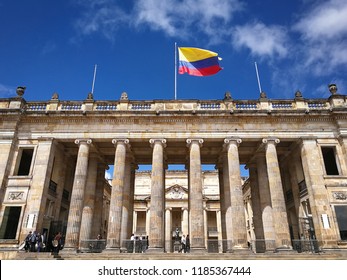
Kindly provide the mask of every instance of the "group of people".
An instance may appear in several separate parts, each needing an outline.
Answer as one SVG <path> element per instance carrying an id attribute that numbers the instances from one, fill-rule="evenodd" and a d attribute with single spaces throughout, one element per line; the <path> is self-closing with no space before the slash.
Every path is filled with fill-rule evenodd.
<path id="1" fill-rule="evenodd" d="M 128 252 L 144 253 L 148 248 L 149 244 L 149 241 L 148 236 L 144 236 L 140 235 L 141 236 L 135 236 L 133 233 L 130 238 L 130 243 L 128 247 Z"/>
<path id="2" fill-rule="evenodd" d="M 33 231 L 35 232 L 30 231 L 28 235 L 26 237 L 24 243 L 25 241 L 24 250 L 27 252 L 40 252 L 45 250 L 46 245 L 45 243 L 46 237 L 45 233 L 43 236 L 40 232 Z"/>
<path id="3" fill-rule="evenodd" d="M 176 227 L 175 234 L 175 241 L 179 241 L 179 238 L 180 240 L 181 248 L 180 248 L 179 252 L 188 253 L 190 252 L 190 241 L 189 234 L 186 235 L 188 236 L 182 235 L 181 239 L 180 239 L 179 234 L 180 236 L 180 232 L 178 227 Z"/>
<path id="4" fill-rule="evenodd" d="M 62 245 L 62 236 L 60 232 L 57 233 L 49 239 L 47 239 L 46 232 L 43 235 L 39 232 L 34 231 L 30 231 L 26 237 L 24 241 L 24 247 L 23 249 L 27 252 L 44 252 L 42 251 L 58 253 L 60 249 L 61 251 Z"/>
<path id="5" fill-rule="evenodd" d="M 189 253 L 190 251 L 190 240 L 189 235 L 188 233 L 186 237 L 184 234 L 181 238 L 181 249 L 179 250 L 180 254 L 181 252 L 185 253 Z"/>

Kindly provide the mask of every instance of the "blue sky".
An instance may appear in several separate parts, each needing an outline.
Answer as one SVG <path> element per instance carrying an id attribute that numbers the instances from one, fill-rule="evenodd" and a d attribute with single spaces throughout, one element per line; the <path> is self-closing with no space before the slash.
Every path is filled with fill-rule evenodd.
<path id="1" fill-rule="evenodd" d="M 130 100 L 174 99 L 175 41 L 180 46 L 205 48 L 217 52 L 223 59 L 220 63 L 223 68 L 218 74 L 208 77 L 177 75 L 177 99 L 223 99 L 225 91 L 230 91 L 234 99 L 259 99 L 259 92 L 254 63 L 257 62 L 262 89 L 270 99 L 293 98 L 295 91 L 300 90 L 305 98 L 325 98 L 329 96 L 327 85 L 332 82 L 338 84 L 338 92 L 344 95 L 347 91 L 347 0 L 292 0 L 288 1 L 266 0 L 125 0 L 67 0 L 63 1 L 25 0 L 0 0 L 0 97 L 15 97 L 15 88 L 20 85 L 28 87 L 23 98 L 27 100 L 49 100 L 55 91 L 61 100 L 84 100 L 91 89 L 95 63 L 97 68 L 94 96 L 95 100 L 118 100 L 123 91 L 127 92 Z"/>

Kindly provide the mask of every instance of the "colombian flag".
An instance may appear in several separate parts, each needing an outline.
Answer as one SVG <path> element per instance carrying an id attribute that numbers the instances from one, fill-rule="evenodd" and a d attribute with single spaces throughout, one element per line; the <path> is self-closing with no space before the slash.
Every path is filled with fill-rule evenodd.
<path id="1" fill-rule="evenodd" d="M 194 76 L 205 76 L 214 75 L 222 69 L 219 65 L 219 60 L 218 53 L 213 52 L 208 50 L 198 48 L 184 47 L 178 47 L 179 55 L 179 66 L 178 70 L 179 74 L 187 73 Z"/>

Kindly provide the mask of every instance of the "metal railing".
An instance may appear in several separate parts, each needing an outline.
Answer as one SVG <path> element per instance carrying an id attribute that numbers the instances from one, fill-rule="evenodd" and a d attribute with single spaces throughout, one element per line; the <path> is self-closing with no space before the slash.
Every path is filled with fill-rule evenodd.
<path id="1" fill-rule="evenodd" d="M 305 252 L 318 253 L 322 251 L 319 247 L 318 241 L 314 239 L 303 240 L 299 239 L 294 239 L 296 240 L 292 240 L 293 248 L 295 250 L 299 253 Z"/>
<path id="2" fill-rule="evenodd" d="M 278 249 L 275 240 L 268 240 L 262 239 L 252 240 L 245 243 L 243 239 L 238 241 L 226 240 L 208 239 L 206 243 L 207 247 L 206 248 L 208 253 L 223 253 L 232 252 L 240 248 L 245 250 L 247 245 L 249 250 L 254 253 L 276 252 Z M 289 250 L 293 250 L 299 253 L 320 253 L 322 251 L 317 240 L 309 239 L 310 240 L 295 239 L 290 241 L 284 239 L 280 248 L 285 248 Z M 138 239 L 132 240 L 128 239 L 122 241 L 121 252 L 126 253 L 145 253 L 149 246 L 146 238 L 142 240 Z M 91 240 L 85 240 L 81 241 L 80 248 L 80 252 L 100 253 L 106 249 L 106 239 L 98 240 L 93 239 Z M 174 240 L 164 242 L 165 252 L 169 253 L 180 252 L 190 253 L 190 246 L 183 252 L 182 244 Z"/>
<path id="3" fill-rule="evenodd" d="M 141 239 L 143 240 L 137 239 L 133 240 L 127 239 L 128 240 L 123 240 L 122 245 L 121 251 L 125 253 L 145 253 L 148 248 L 148 243 L 147 239 Z"/>
<path id="4" fill-rule="evenodd" d="M 104 239 L 99 240 L 93 239 L 89 239 L 91 240 L 82 240 L 80 243 L 80 250 L 81 252 L 100 253 L 106 248 L 106 240 Z"/>

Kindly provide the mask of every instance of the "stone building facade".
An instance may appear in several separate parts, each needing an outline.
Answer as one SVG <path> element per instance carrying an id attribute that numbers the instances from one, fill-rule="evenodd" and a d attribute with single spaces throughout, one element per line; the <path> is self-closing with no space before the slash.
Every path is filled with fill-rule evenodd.
<path id="1" fill-rule="evenodd" d="M 228 92 L 222 100 L 174 100 L 130 101 L 125 92 L 117 101 L 96 101 L 90 93 L 85 101 L 61 101 L 56 93 L 47 101 L 28 102 L 23 98 L 24 88 L 18 88 L 18 97 L 0 99 L 0 248 L 5 249 L 16 249 L 29 231 L 36 230 L 49 235 L 56 231 L 63 231 L 65 238 L 64 250 L 79 251 L 85 240 L 93 239 L 100 232 L 106 240 L 106 251 L 118 253 L 122 250 L 123 244 L 135 230 L 149 236 L 149 252 L 169 252 L 172 228 L 178 226 L 181 232 L 189 234 L 192 253 L 207 252 L 210 240 L 222 241 L 217 247 L 219 252 L 244 253 L 251 246 L 255 252 L 292 251 L 297 247 L 295 240 L 314 240 L 316 250 L 346 249 L 347 235 L 347 96 L 336 93 L 336 85 L 331 85 L 329 99 L 304 99 L 299 91 L 292 100 L 269 100 L 263 92 L 258 100 L 233 100 Z M 135 175 L 138 165 L 152 165 L 150 176 L 141 178 L 148 181 L 150 194 L 141 198 L 141 192 L 135 194 Z M 218 181 L 219 197 L 206 191 L 208 173 L 201 172 L 204 164 L 217 166 L 214 178 Z M 165 184 L 170 175 L 166 166 L 180 164 L 186 166 L 186 175 L 175 173 L 177 183 Z M 249 171 L 249 179 L 243 185 L 239 165 L 244 163 Z M 109 165 L 114 165 L 111 187 L 103 176 Z"/>
<path id="2" fill-rule="evenodd" d="M 189 202 L 188 179 L 188 175 L 187 171 L 181 170 L 167 170 L 165 176 L 165 252 L 173 252 L 176 232 L 178 230 L 180 237 L 189 235 Z M 217 171 L 202 171 L 202 193 L 203 199 L 205 247 L 211 252 L 222 252 L 222 235 L 219 184 Z M 151 171 L 141 171 L 136 172 L 135 185 L 134 210 L 134 215 L 132 232 L 137 236 L 146 236 L 150 232 L 151 186 Z"/>

